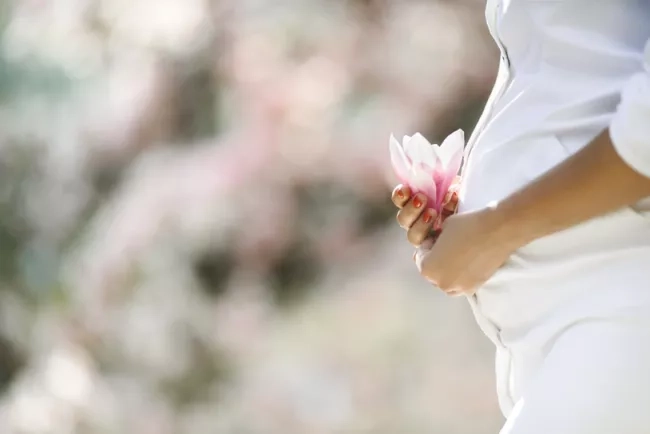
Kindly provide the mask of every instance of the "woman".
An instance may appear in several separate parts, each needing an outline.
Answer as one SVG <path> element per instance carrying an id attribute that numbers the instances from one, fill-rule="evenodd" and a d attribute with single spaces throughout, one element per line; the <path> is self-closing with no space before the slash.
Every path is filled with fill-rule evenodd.
<path id="1" fill-rule="evenodd" d="M 424 196 L 412 195 L 407 187 L 397 186 L 392 199 L 399 209 L 398 221 L 418 248 L 414 257 L 422 275 L 448 294 L 467 296 L 481 329 L 497 346 L 497 384 L 500 407 L 508 419 L 502 434 L 650 434 L 650 3 L 646 0 L 489 0 L 487 6 L 488 26 L 502 53 L 499 77 L 485 111 L 468 144 L 459 195 L 459 213 L 446 219 L 436 240 L 429 237 L 432 223 Z"/>

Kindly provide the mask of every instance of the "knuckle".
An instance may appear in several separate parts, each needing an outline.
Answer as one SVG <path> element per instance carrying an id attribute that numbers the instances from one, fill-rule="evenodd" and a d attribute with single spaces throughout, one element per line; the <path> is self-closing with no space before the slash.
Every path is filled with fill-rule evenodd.
<path id="1" fill-rule="evenodd" d="M 407 231 L 407 238 L 410 244 L 411 244 L 417 247 L 421 245 L 423 240 L 424 240 L 424 235 L 420 228 L 413 227 Z"/>
<path id="2" fill-rule="evenodd" d="M 456 288 L 454 286 L 451 281 L 446 280 L 442 280 L 438 282 L 438 287 L 443 291 L 446 293 L 452 293 L 454 292 Z"/>
<path id="3" fill-rule="evenodd" d="M 405 214 L 403 211 L 403 209 L 396 214 L 396 219 L 399 226 L 405 229 L 407 229 L 408 228 L 407 221 Z"/>
<path id="4" fill-rule="evenodd" d="M 439 277 L 435 271 L 431 271 L 426 267 L 422 267 L 420 271 L 421 276 L 436 285 L 439 286 Z"/>
<path id="5" fill-rule="evenodd" d="M 414 212 L 412 206 L 407 205 L 399 211 L 397 218 L 400 225 L 401 226 L 406 229 L 410 228 L 414 223 L 418 215 Z"/>

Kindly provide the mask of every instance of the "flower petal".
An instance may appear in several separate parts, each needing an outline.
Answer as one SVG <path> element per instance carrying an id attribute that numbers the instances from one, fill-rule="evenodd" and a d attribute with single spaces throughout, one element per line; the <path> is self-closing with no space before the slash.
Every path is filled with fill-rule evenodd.
<path id="1" fill-rule="evenodd" d="M 401 182 L 408 183 L 409 177 L 410 177 L 411 161 L 404 152 L 402 146 L 393 135 L 391 135 L 389 145 L 391 161 L 394 171 Z"/>
<path id="2" fill-rule="evenodd" d="M 411 169 L 410 181 L 409 186 L 415 193 L 419 192 L 425 194 L 428 199 L 429 206 L 436 208 L 437 204 L 436 184 L 433 178 L 433 172 L 427 166 L 420 164 L 414 164 Z"/>
<path id="3" fill-rule="evenodd" d="M 431 167 L 435 167 L 436 158 L 433 147 L 426 138 L 419 133 L 417 133 L 409 139 L 404 145 L 404 150 L 406 154 L 414 164 L 420 163 L 424 163 Z"/>
<path id="4" fill-rule="evenodd" d="M 435 199 L 436 205 L 435 207 L 436 211 L 440 211 L 444 198 L 447 193 L 449 185 L 451 185 L 447 183 L 447 173 L 443 170 L 437 170 L 432 173 L 432 178 L 436 187 L 436 194 Z"/>
<path id="5" fill-rule="evenodd" d="M 451 155 L 447 163 L 446 168 L 446 173 L 453 173 L 453 177 L 454 176 L 458 175 L 461 167 L 464 156 L 464 149 L 460 147 L 455 153 Z"/>
<path id="6" fill-rule="evenodd" d="M 443 165 L 446 169 L 459 151 L 462 155 L 465 143 L 464 134 L 463 130 L 458 129 L 447 137 L 440 146 L 437 150 L 440 157 Z"/>
<path id="7" fill-rule="evenodd" d="M 461 148 L 455 155 L 452 155 L 447 167 L 443 167 L 442 165 L 436 167 L 436 171 L 434 173 L 434 179 L 436 183 L 438 196 L 437 195 L 437 200 L 444 201 L 444 198 L 455 179 L 458 175 L 463 156 L 463 152 Z"/>

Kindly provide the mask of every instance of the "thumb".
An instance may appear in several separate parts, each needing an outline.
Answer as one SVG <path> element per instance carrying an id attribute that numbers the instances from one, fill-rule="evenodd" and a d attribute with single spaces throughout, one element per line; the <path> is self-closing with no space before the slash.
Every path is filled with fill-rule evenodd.
<path id="1" fill-rule="evenodd" d="M 414 260 L 418 269 L 418 271 L 422 272 L 422 264 L 425 258 L 430 251 L 433 246 L 434 241 L 430 239 L 426 239 L 420 246 L 416 248 L 414 255 Z"/>

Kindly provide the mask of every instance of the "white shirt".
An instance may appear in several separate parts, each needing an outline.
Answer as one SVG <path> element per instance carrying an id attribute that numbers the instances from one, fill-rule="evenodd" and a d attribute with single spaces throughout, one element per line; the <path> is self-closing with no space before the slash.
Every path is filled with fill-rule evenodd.
<path id="1" fill-rule="evenodd" d="M 499 200 L 578 150 L 604 129 L 610 126 L 613 141 L 622 158 L 635 169 L 650 178 L 650 22 L 650 2 L 645 0 L 489 0 L 486 10 L 489 30 L 503 53 L 497 81 L 483 116 L 468 143 L 469 158 L 463 204 L 465 209 L 480 208 L 488 201 Z M 496 169 L 509 168 L 507 176 L 495 177 Z"/>
<path id="2" fill-rule="evenodd" d="M 650 178 L 650 0 L 488 0 L 486 11 L 489 28 L 502 53 L 497 81 L 484 113 L 468 143 L 460 197 L 460 212 L 482 208 L 509 195 L 586 145 L 609 126 L 615 148 L 626 163 Z M 629 305 L 650 302 L 650 206 L 650 200 L 538 240 L 519 250 L 470 301 L 479 325 L 498 347 L 497 365 L 500 403 L 506 415 L 523 392 L 529 378 L 543 360 L 544 349 L 567 325 L 594 315 L 606 314 Z"/>

